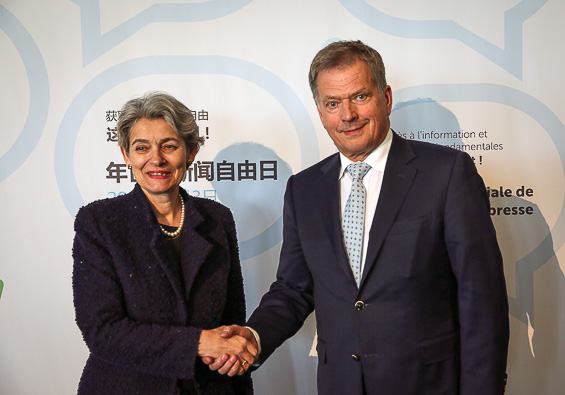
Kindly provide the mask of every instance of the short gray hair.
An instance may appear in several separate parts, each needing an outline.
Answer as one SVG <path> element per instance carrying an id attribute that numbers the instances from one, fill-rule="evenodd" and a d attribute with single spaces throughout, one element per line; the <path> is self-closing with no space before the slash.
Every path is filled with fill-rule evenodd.
<path id="1" fill-rule="evenodd" d="M 186 106 L 169 94 L 162 92 L 149 92 L 140 97 L 132 99 L 125 103 L 120 112 L 117 124 L 118 140 L 119 146 L 129 152 L 129 139 L 131 130 L 139 119 L 144 118 L 151 120 L 160 119 L 164 119 L 171 127 L 185 142 L 188 148 L 200 147 L 204 142 L 204 138 L 199 136 L 199 129 L 190 110 Z"/>
<path id="2" fill-rule="evenodd" d="M 369 68 L 371 73 L 372 81 L 380 92 L 383 93 L 387 85 L 386 81 L 384 64 L 380 55 L 377 51 L 358 40 L 356 41 L 338 41 L 328 45 L 317 53 L 312 62 L 309 73 L 309 83 L 315 102 L 318 103 L 318 83 L 317 79 L 320 72 L 331 69 L 347 66 L 351 66 L 359 61 L 364 62 Z"/>

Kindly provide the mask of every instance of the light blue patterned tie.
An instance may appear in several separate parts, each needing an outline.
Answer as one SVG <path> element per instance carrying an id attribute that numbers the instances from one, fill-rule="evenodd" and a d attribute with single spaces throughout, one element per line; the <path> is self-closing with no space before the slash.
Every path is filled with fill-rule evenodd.
<path id="1" fill-rule="evenodd" d="M 345 248 L 349 258 L 349 262 L 358 287 L 359 285 L 361 276 L 360 269 L 361 260 L 363 249 L 364 221 L 365 217 L 366 191 L 362 181 L 367 172 L 371 169 L 371 166 L 363 162 L 356 162 L 347 166 L 346 170 L 352 176 L 353 180 L 351 191 L 342 218 L 342 224 Z"/>

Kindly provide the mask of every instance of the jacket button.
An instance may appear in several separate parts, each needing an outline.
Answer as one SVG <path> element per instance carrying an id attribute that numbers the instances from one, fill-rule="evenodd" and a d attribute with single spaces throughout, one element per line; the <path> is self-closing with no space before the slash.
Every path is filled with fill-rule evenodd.
<path id="1" fill-rule="evenodd" d="M 360 357 L 358 355 L 354 354 L 353 353 L 352 357 L 355 361 L 359 361 L 360 359 Z"/>
<path id="2" fill-rule="evenodd" d="M 365 303 L 362 301 L 358 301 L 355 303 L 355 307 L 358 309 L 356 310 L 363 310 L 365 307 Z"/>

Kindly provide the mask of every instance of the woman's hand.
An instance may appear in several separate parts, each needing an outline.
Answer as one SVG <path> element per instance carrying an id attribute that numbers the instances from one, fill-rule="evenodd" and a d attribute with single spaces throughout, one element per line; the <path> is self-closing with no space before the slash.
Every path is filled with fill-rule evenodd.
<path id="1" fill-rule="evenodd" d="M 257 347 L 254 339 L 252 335 L 248 338 L 238 335 L 234 335 L 229 337 L 225 337 L 225 326 L 210 330 L 203 330 L 200 337 L 198 349 L 198 355 L 204 359 L 205 363 L 216 359 L 217 368 L 212 370 L 218 369 L 219 373 L 233 376 L 236 374 L 243 374 L 255 361 L 257 357 Z"/>

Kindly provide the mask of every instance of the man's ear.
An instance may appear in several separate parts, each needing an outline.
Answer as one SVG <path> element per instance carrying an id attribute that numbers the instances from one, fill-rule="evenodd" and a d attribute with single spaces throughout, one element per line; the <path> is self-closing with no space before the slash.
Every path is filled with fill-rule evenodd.
<path id="1" fill-rule="evenodd" d="M 391 87 L 387 85 L 384 92 L 386 101 L 387 101 L 387 114 L 390 115 L 392 111 L 393 100 L 392 97 L 392 91 Z"/>

